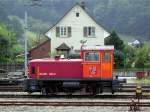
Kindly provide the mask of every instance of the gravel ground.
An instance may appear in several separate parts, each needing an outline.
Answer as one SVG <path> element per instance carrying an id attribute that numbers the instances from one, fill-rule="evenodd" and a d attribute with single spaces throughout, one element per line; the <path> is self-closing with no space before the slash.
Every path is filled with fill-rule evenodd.
<path id="1" fill-rule="evenodd" d="M 70 107 L 72 106 L 68 107 L 60 107 L 62 106 L 58 107 L 46 106 L 41 107 L 33 106 L 32 107 L 28 106 L 10 106 L 8 107 L 4 106 L 0 106 L 0 112 L 132 112 L 130 111 L 129 111 L 129 107 Z M 142 109 L 138 112 L 149 112 L 149 110 L 150 108 L 140 108 Z"/>

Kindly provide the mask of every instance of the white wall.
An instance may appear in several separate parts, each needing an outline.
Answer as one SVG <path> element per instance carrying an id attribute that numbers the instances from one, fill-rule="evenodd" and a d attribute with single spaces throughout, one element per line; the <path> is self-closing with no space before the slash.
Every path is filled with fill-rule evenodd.
<path id="1" fill-rule="evenodd" d="M 101 27 L 86 13 L 85 12 L 79 5 L 77 5 L 60 21 L 59 22 L 59 23 L 48 31 L 46 34 L 47 36 L 51 38 L 51 51 L 55 50 L 58 46 L 64 42 L 70 47 L 73 46 L 74 50 L 79 50 L 81 46 L 80 40 L 87 40 L 86 44 L 89 45 L 104 45 L 104 38 L 108 36 L 110 34 Z M 72 36 L 67 38 L 56 37 L 56 26 L 71 26 L 71 30 Z M 96 37 L 95 38 L 91 38 L 85 37 L 83 35 L 83 27 L 85 27 L 86 26 L 95 26 L 95 33 Z M 76 17 L 76 12 L 80 12 L 79 17 Z"/>

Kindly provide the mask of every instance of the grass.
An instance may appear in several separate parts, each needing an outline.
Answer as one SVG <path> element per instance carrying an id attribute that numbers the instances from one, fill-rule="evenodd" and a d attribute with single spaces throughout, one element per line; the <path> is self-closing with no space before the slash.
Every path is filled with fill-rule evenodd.
<path id="1" fill-rule="evenodd" d="M 143 84 L 150 84 L 150 77 L 143 77 L 145 78 L 137 79 L 139 78 L 134 79 L 130 79 L 126 82 L 129 83 L 131 83 L 140 84 L 138 85 Z"/>
<path id="2" fill-rule="evenodd" d="M 145 77 L 141 79 L 136 79 L 136 81 L 134 81 L 138 84 L 150 84 L 150 77 Z"/>

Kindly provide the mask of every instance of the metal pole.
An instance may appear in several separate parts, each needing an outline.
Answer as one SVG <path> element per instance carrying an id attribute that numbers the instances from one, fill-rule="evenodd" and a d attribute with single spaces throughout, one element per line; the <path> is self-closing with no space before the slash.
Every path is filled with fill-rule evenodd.
<path id="1" fill-rule="evenodd" d="M 25 38 L 24 36 L 25 40 L 25 44 L 24 42 L 25 46 L 24 44 L 25 49 L 24 53 L 25 51 L 24 55 L 25 53 L 25 59 L 24 63 L 25 69 L 25 75 L 27 78 L 28 74 L 28 66 L 27 68 L 28 60 L 28 56 L 27 58 L 28 54 L 28 48 L 27 44 L 28 46 L 27 42 L 28 40 L 27 33 L 28 29 L 27 20 L 28 16 L 27 18 L 28 14 L 27 16 L 27 12 L 25 9 L 25 19 L 24 17 L 25 21 Z M 37 1 L 37 2 L 41 0 L 30 0 L 33 2 L 31 5 L 27 5 L 27 6 L 36 5 L 34 6 L 38 5 L 40 4 L 35 3 L 34 5 L 33 3 Z"/>
<path id="2" fill-rule="evenodd" d="M 27 34 L 27 27 L 28 29 L 27 24 L 27 11 L 25 11 L 25 46 L 24 44 L 25 50 L 25 54 L 24 52 L 25 56 L 25 61 L 24 62 L 25 66 L 24 64 L 25 68 L 25 76 L 27 76 L 28 75 L 27 70 L 27 65 L 28 61 L 27 54 L 28 56 L 27 45 L 27 39 L 28 41 Z"/>

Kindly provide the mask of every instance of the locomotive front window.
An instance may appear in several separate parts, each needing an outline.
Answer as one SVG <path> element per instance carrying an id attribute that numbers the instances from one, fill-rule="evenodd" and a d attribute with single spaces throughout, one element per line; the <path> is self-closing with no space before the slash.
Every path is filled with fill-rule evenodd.
<path id="1" fill-rule="evenodd" d="M 85 52 L 84 57 L 85 55 L 85 57 L 84 61 L 87 62 L 99 62 L 100 60 L 100 58 L 98 57 L 100 57 L 98 52 Z"/>
<path id="2" fill-rule="evenodd" d="M 32 66 L 31 69 L 31 74 L 35 74 L 36 72 L 36 70 L 34 66 Z"/>
<path id="3" fill-rule="evenodd" d="M 105 52 L 103 57 L 103 61 L 106 62 L 110 62 L 110 53 L 109 52 Z"/>

